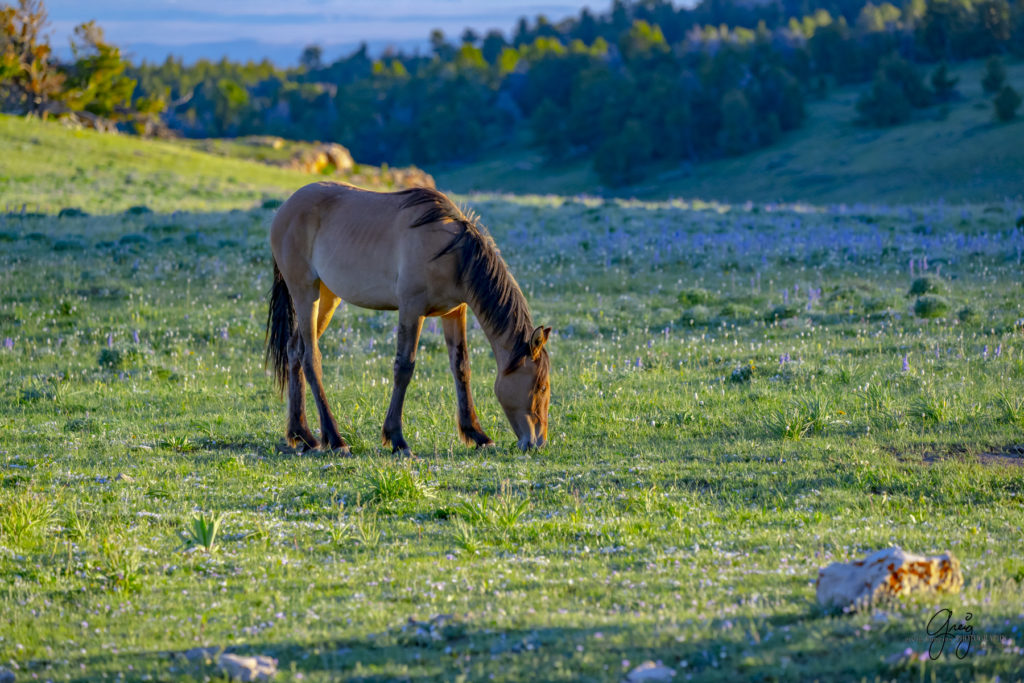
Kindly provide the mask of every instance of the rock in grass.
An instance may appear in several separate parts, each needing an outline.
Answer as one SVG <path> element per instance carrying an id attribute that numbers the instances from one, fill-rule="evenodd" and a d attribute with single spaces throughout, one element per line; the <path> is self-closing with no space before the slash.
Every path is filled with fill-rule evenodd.
<path id="1" fill-rule="evenodd" d="M 646 661 L 629 672 L 625 678 L 626 683 L 653 683 L 667 681 L 671 681 L 675 674 L 674 670 L 665 666 L 657 664 L 651 661 Z"/>
<path id="2" fill-rule="evenodd" d="M 184 652 L 183 655 L 189 662 L 212 660 L 213 656 L 220 652 L 222 648 L 216 647 L 195 647 Z"/>
<path id="3" fill-rule="evenodd" d="M 254 681 L 264 681 L 269 680 L 275 676 L 277 671 L 277 660 L 268 656 L 259 655 L 250 657 L 231 654 L 221 654 L 217 660 L 217 666 L 231 679 L 245 682 Z"/>
<path id="4" fill-rule="evenodd" d="M 908 553 L 897 546 L 875 552 L 864 559 L 848 563 L 834 563 L 819 571 L 817 583 L 817 598 L 820 605 L 845 607 L 853 604 L 924 592 L 958 593 L 964 584 L 959 562 L 952 553 L 929 557 Z"/>

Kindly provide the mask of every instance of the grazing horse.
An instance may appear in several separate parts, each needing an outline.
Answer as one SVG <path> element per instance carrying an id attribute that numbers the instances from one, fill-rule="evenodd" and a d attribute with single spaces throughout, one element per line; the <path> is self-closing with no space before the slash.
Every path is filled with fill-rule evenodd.
<path id="1" fill-rule="evenodd" d="M 278 209 L 269 236 L 274 260 L 274 280 L 269 299 L 266 359 L 273 367 L 280 391 L 288 387 L 288 418 L 286 438 L 290 446 L 308 449 L 320 446 L 305 418 L 305 379 L 310 383 L 319 415 L 322 441 L 331 449 L 350 452 L 329 408 L 323 385 L 318 342 L 341 300 L 372 310 L 398 310 L 397 345 L 391 401 L 382 428 L 383 443 L 408 455 L 409 448 L 402 432 L 402 407 L 415 364 L 416 348 L 425 315 L 441 317 L 456 389 L 458 433 L 467 445 L 490 446 L 494 443 L 483 431 L 476 414 L 470 390 L 470 366 L 466 335 L 467 305 L 473 310 L 493 349 L 498 368 L 494 391 L 523 450 L 543 446 L 547 438 L 549 396 L 549 359 L 545 347 L 551 327 L 534 327 L 526 300 L 491 239 L 472 215 L 467 216 L 440 192 L 425 187 L 390 193 L 373 192 L 345 184 L 313 183 L 298 190 Z"/>

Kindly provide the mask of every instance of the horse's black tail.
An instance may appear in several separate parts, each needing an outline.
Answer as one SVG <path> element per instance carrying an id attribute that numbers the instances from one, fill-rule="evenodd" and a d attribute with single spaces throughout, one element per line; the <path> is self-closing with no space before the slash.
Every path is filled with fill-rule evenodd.
<path id="1" fill-rule="evenodd" d="M 266 347 L 265 366 L 272 365 L 278 389 L 282 394 L 288 382 L 288 343 L 296 327 L 294 310 L 288 288 L 274 260 L 274 279 L 269 295 L 269 303 L 266 327 Z"/>

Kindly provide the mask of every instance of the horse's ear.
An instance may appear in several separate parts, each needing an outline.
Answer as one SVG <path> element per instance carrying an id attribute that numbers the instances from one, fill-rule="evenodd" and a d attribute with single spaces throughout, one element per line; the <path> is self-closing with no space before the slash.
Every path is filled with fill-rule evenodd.
<path id="1" fill-rule="evenodd" d="M 532 357 L 535 361 L 538 359 L 542 348 L 549 338 L 552 327 L 537 327 L 533 332 L 530 342 L 530 348 Z"/>

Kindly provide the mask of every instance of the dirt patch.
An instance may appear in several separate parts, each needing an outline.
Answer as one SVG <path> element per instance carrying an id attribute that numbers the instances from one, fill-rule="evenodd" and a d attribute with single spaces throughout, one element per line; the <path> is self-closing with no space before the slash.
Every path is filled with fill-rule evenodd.
<path id="1" fill-rule="evenodd" d="M 931 465 L 950 460 L 966 462 L 977 462 L 986 466 L 995 466 L 1024 467 L 1024 444 L 1014 444 L 989 448 L 972 448 L 959 444 L 942 444 L 911 451 L 899 451 L 895 449 L 890 449 L 891 453 L 898 459 L 905 462 L 917 462 L 927 465 Z"/>

